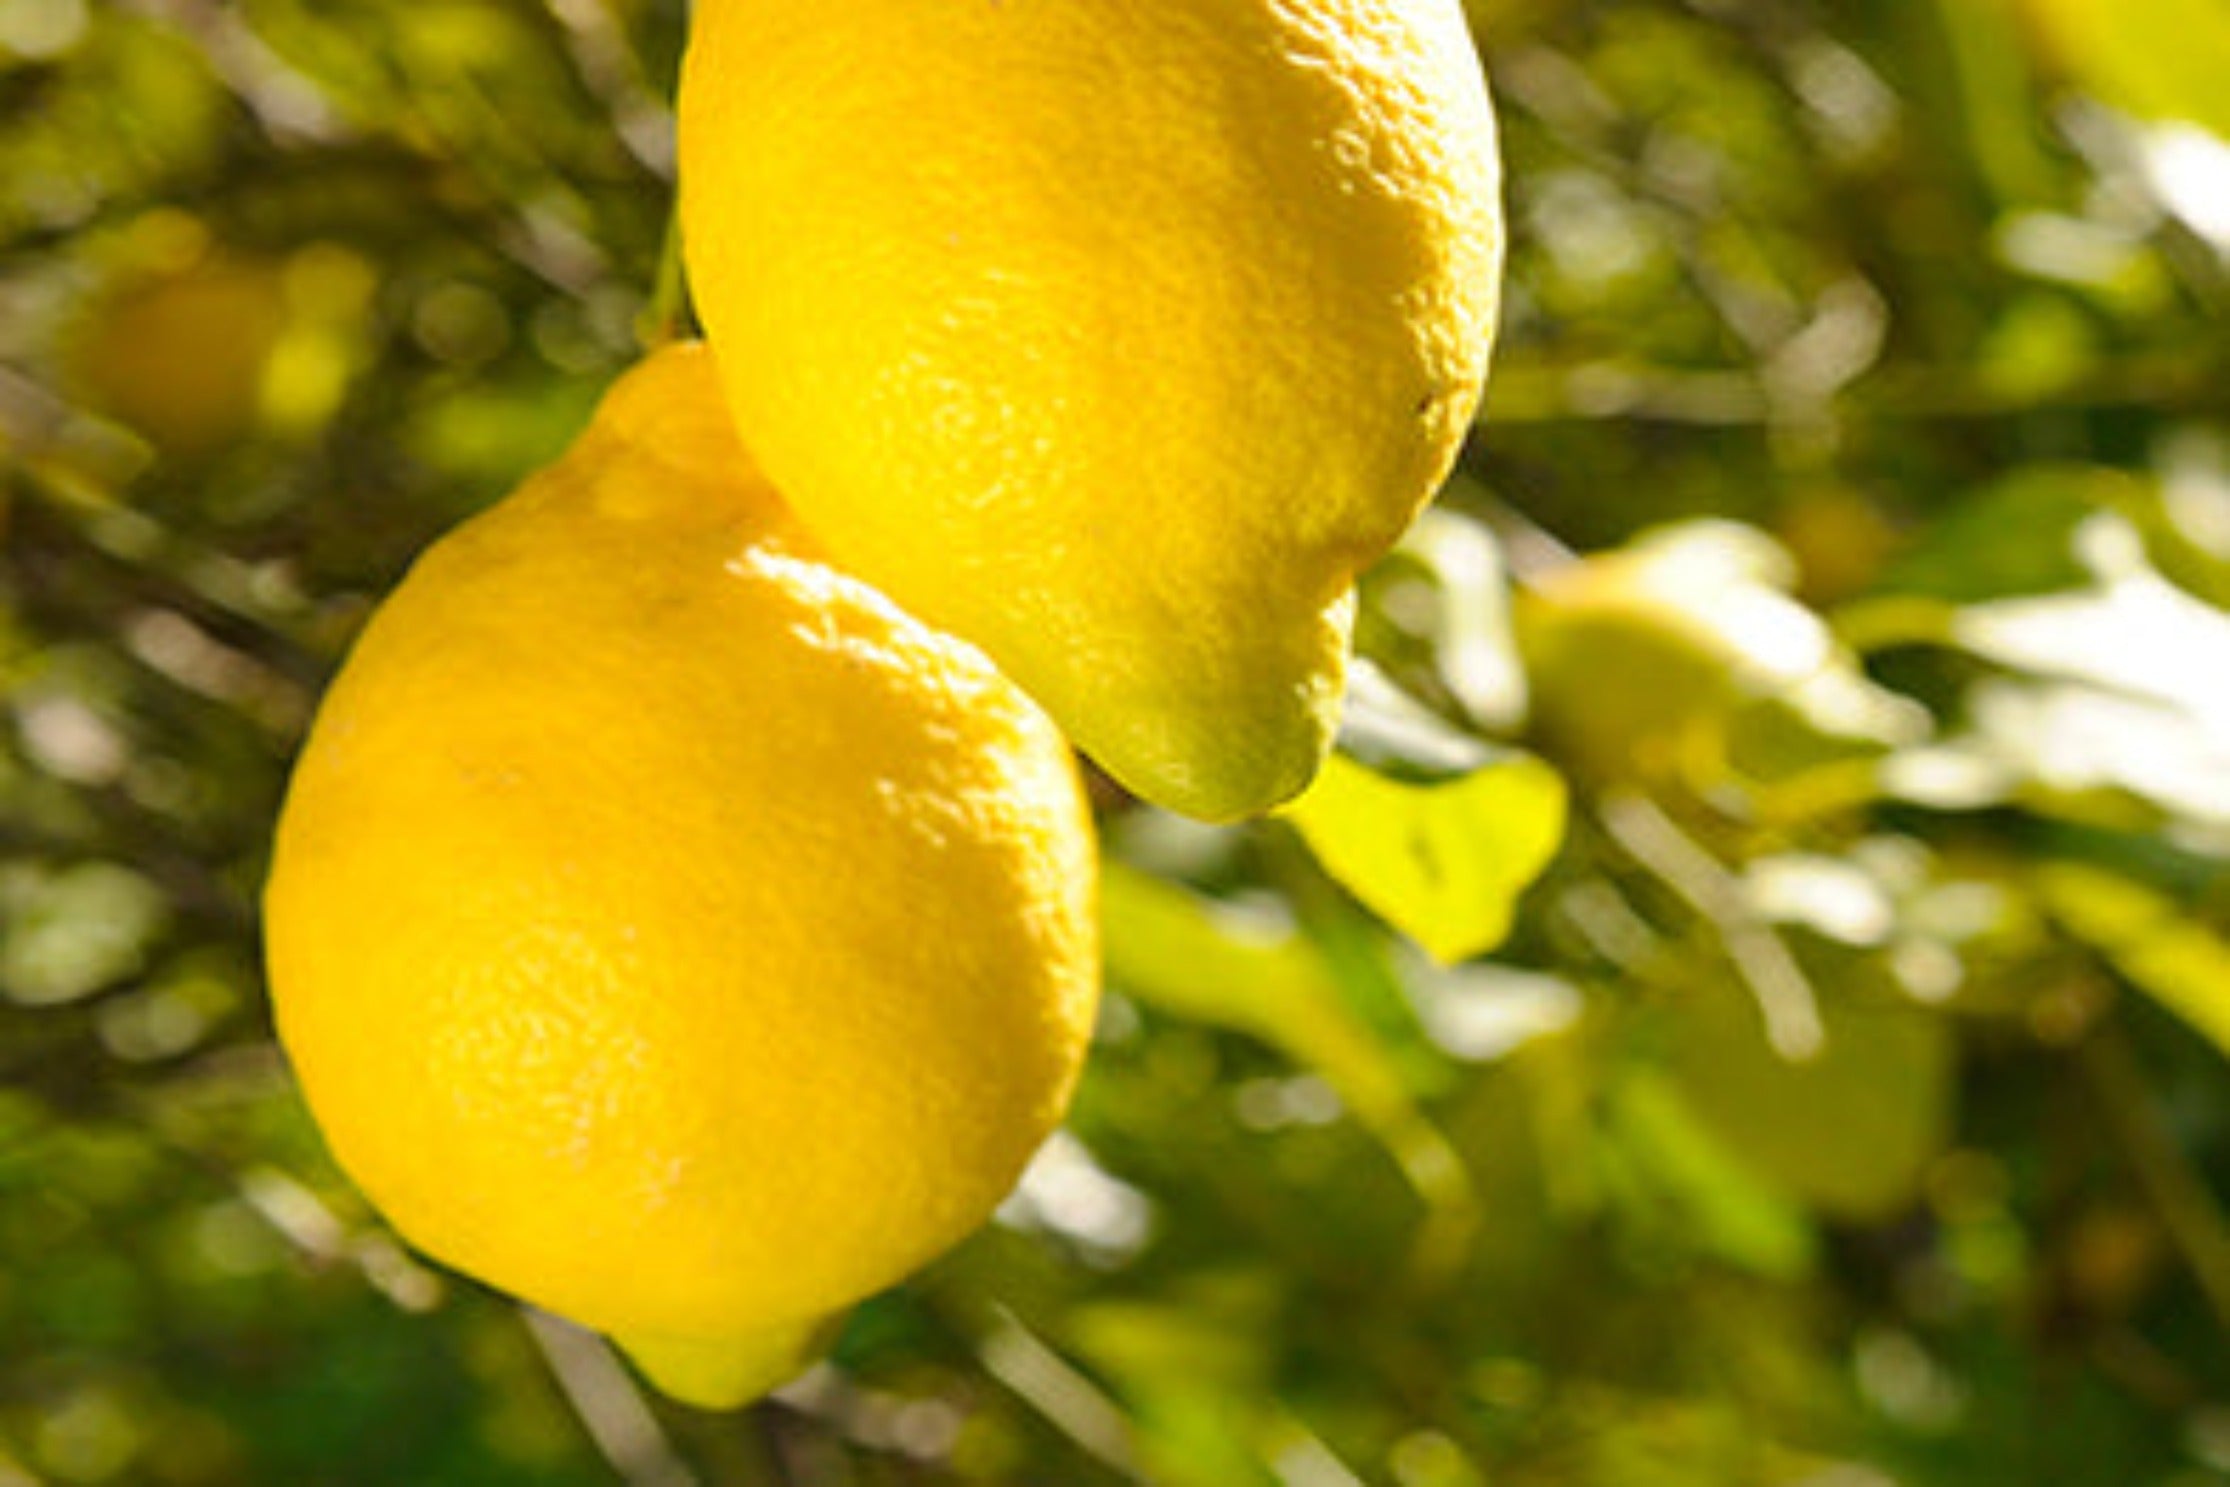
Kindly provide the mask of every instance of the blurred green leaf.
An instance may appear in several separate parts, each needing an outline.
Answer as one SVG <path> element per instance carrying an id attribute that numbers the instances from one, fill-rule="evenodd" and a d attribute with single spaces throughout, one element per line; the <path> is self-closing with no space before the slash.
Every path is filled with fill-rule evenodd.
<path id="1" fill-rule="evenodd" d="M 168 922 L 171 906 L 156 885 L 130 869 L 116 863 L 87 863 L 60 870 L 12 869 L 0 872 L 0 992 L 20 1003 L 37 1006 L 72 1001 L 105 988 L 142 968 L 150 943 Z"/>
<path id="2" fill-rule="evenodd" d="M 2216 0 L 2028 0 L 2028 5 L 2061 65 L 2084 87 L 2103 100 L 2142 117 L 2180 119 L 2198 123 L 2230 141 L 2230 91 L 2223 82 L 2230 74 L 2230 10 Z"/>
<path id="3" fill-rule="evenodd" d="M 1218 903 L 1109 859 L 1102 866 L 1101 899 L 1107 972 L 1113 987 L 1174 1015 L 1252 1035 L 1322 1075 L 1358 1120 L 1382 1143 L 1433 1217 L 1423 1237 L 1424 1263 L 1437 1265 L 1475 1219 L 1475 1196 L 1461 1163 L 1410 1092 L 1399 1059 L 1349 1007 L 1317 949 L 1274 909 Z"/>
<path id="4" fill-rule="evenodd" d="M 1770 1045 L 1756 1006 L 1730 988 L 1707 986 L 1665 1010 L 1669 1066 L 1689 1104 L 1731 1152 L 1775 1187 L 1837 1218 L 1875 1222 L 1892 1216 L 1915 1198 L 1924 1172 L 1945 1147 L 1951 1128 L 1955 1044 L 1941 1014 L 1896 1001 L 1823 996 L 1819 1008 L 1824 1040 L 1817 1055 L 1799 1062 L 1785 1058 Z"/>
<path id="5" fill-rule="evenodd" d="M 2035 881 L 2050 912 L 2067 931 L 2103 956 L 2129 983 L 2150 996 L 2230 1056 L 2230 942 L 2173 900 L 2119 874 L 2072 861 L 2042 864 L 2035 872 Z"/>
<path id="6" fill-rule="evenodd" d="M 1109 980 L 1150 1004 L 1180 1017 L 1243 1031 L 1283 1045 L 1296 1036 L 1293 1029 L 1311 1020 L 1347 1027 L 1339 996 L 1314 949 L 1272 905 L 1220 904 L 1113 859 L 1102 863 L 1101 899 Z"/>
<path id="7" fill-rule="evenodd" d="M 1971 703 L 1978 731 L 2000 758 L 2013 761 L 2039 784 L 2062 791 L 2119 787 L 2168 813 L 2230 828 L 2230 688 L 2230 617 L 2162 579 L 2145 561 L 2138 532 L 2119 516 L 2099 515 L 2083 525 L 2080 544 L 2098 579 L 2090 588 L 1969 606 L 1950 625 L 1955 642 L 1982 657 L 2040 679 L 2032 683 L 1994 683 L 1977 688 Z"/>
<path id="8" fill-rule="evenodd" d="M 1566 791 L 1556 771 L 1532 756 L 1512 755 L 1449 781 L 1419 786 L 1394 780 L 1339 755 L 1330 758 L 1311 789 L 1285 810 L 1325 869 L 1355 896 L 1445 964 L 1494 949 L 1507 936 L 1519 896 L 1551 860 L 1565 832 Z"/>
<path id="9" fill-rule="evenodd" d="M 1883 588 L 1900 593 L 1920 593 L 1952 601 L 1981 601 L 2058 592 L 2082 586 L 2090 576 L 2076 550 L 2076 533 L 2083 523 L 2112 506 L 2132 485 L 2127 475 L 2096 466 L 2035 463 L 1990 483 L 1939 512 L 1915 545 L 1884 574 Z"/>
<path id="10" fill-rule="evenodd" d="M 1610 1101 L 1611 1131 L 1634 1168 L 1625 1173 L 1631 1203 L 1646 1210 L 1654 1204 L 1671 1204 L 1684 1231 L 1679 1243 L 1688 1250 L 1712 1255 L 1760 1275 L 1793 1278 L 1808 1272 L 1814 1257 L 1813 1240 L 1798 1208 L 1734 1153 L 1734 1148 L 1695 1114 L 1688 1089 L 1652 1070 L 1629 1070 L 1613 1090 Z"/>

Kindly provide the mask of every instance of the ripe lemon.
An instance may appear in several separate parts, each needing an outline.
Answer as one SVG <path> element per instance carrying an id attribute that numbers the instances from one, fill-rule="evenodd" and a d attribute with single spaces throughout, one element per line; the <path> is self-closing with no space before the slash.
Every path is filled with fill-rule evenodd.
<path id="1" fill-rule="evenodd" d="M 826 1318 L 930 1258 L 983 1220 L 1063 1110 L 1086 1043 L 1097 987 L 1093 838 L 1072 757 L 1051 723 L 973 647 L 927 628 L 824 560 L 735 442 L 702 348 L 665 350 L 620 382 L 566 458 L 430 550 L 372 620 L 322 707 L 289 789 L 267 893 L 269 969 L 279 1028 L 315 1115 L 344 1167 L 408 1239 L 448 1264 L 617 1338 L 669 1392 L 705 1403 L 738 1403 L 803 1365 Z"/>
<path id="2" fill-rule="evenodd" d="M 695 297 L 745 440 L 830 551 L 916 613 L 983 646 L 1112 774 L 1145 797 L 1207 819 L 1243 816 L 1297 794 L 1317 768 L 1337 720 L 1357 572 L 1383 553 L 1443 480 L 1476 407 L 1492 336 L 1502 238 L 1493 116 L 1456 0 L 1126 0 L 1123 4 L 923 3 L 919 0 L 700 0 L 680 97 L 682 226 Z"/>
<path id="3" fill-rule="evenodd" d="M 1661 782 L 1679 775 L 1697 756 L 1717 758 L 1727 717 L 1743 697 L 1737 649 L 1704 620 L 1651 586 L 1648 568 L 1619 553 L 1583 561 L 1553 575 L 1520 597 L 1515 610 L 1516 636 L 1526 664 L 1535 728 L 1561 763 L 1596 782 Z"/>
<path id="4" fill-rule="evenodd" d="M 1600 782 L 1666 782 L 1680 777 L 1709 778 L 1721 773 L 1737 710 L 1770 697 L 1792 698 L 1834 664 L 1832 640 L 1819 619 L 1785 592 L 1795 566 L 1788 552 L 1758 530 L 1728 521 L 1698 520 L 1655 529 L 1620 549 L 1586 557 L 1538 578 L 1514 608 L 1516 639 L 1526 664 L 1536 728 L 1564 764 Z M 1850 702 L 1830 704 L 1846 719 Z"/>
<path id="5" fill-rule="evenodd" d="M 281 264 L 214 250 L 189 263 L 129 278 L 101 301 L 73 352 L 75 380 L 89 403 L 142 433 L 172 460 L 199 461 L 221 454 L 257 429 L 274 356 L 289 325 Z"/>

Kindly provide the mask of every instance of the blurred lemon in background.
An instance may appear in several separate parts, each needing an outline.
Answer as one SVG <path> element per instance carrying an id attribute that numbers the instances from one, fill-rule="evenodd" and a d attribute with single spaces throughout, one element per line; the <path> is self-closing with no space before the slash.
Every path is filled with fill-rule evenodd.
<path id="1" fill-rule="evenodd" d="M 374 271 L 357 253 L 334 243 L 312 242 L 277 255 L 222 241 L 201 219 L 174 207 L 145 213 L 121 235 L 107 280 L 91 297 L 68 351 L 72 388 L 91 408 L 133 429 L 169 460 L 190 464 L 208 461 L 248 438 L 313 432 L 334 413 L 363 354 L 364 322 L 376 284 Z"/>

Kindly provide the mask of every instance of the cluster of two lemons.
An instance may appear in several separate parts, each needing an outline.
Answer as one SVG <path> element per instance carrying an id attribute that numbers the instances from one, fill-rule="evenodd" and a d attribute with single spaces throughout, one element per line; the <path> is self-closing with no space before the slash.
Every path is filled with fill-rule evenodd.
<path id="1" fill-rule="evenodd" d="M 617 1338 L 668 1391 L 705 1403 L 738 1403 L 796 1371 L 841 1309 L 913 1269 L 982 1221 L 1063 1109 L 1086 1043 L 1097 987 L 1091 823 L 1063 733 L 1142 796 L 1208 819 L 1260 811 L 1302 789 L 1328 744 L 1341 689 L 1355 572 L 1387 547 L 1446 473 L 1483 381 L 1500 248 L 1491 114 L 1454 0 L 1156 0 L 1126 5 L 708 0 L 698 7 L 681 96 L 683 231 L 708 344 L 668 347 L 620 381 L 566 457 L 431 550 L 371 622 L 324 705 L 289 792 L 268 897 L 270 970 L 281 1031 L 319 1121 L 348 1172 L 409 1238 L 443 1261 Z"/>

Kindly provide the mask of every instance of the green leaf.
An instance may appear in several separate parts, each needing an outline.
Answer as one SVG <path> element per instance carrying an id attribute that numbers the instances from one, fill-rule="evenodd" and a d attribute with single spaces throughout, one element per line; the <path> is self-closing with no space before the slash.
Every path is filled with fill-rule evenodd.
<path id="1" fill-rule="evenodd" d="M 1913 1198 L 1926 1167 L 1943 1149 L 1949 1133 L 1954 1046 L 1942 1015 L 1902 1002 L 1823 997 L 1819 1005 L 1825 1041 L 1818 1056 L 1801 1062 L 1787 1060 L 1770 1045 L 1756 1007 L 1729 989 L 1714 987 L 1668 1009 L 1670 1067 L 1689 1105 L 1732 1153 L 1779 1189 L 1831 1215 L 1865 1221 L 1891 1216 Z"/>
<path id="2" fill-rule="evenodd" d="M 1653 1070 L 1631 1069 L 1609 1092 L 1610 1126 L 1639 1170 L 1619 1174 L 1640 1193 L 1645 1192 L 1676 1210 L 1684 1243 L 1761 1275 L 1792 1280 L 1807 1274 L 1815 1259 L 1812 1233 L 1784 1188 L 1769 1183 L 1696 1113 L 1679 1084 Z"/>
<path id="3" fill-rule="evenodd" d="M 1110 982 L 1139 1000 L 1175 1015 L 1254 1036 L 1323 1075 L 1365 1125 L 1382 1130 L 1401 1128 L 1418 1118 L 1398 1062 L 1347 1004 L 1318 949 L 1279 913 L 1213 900 L 1110 860 L 1103 864 L 1101 890 L 1106 962 Z"/>
<path id="4" fill-rule="evenodd" d="M 2060 592 L 2085 586 L 2091 572 L 2078 556 L 2076 534 L 2083 524 L 2123 499 L 2133 499 L 2138 487 L 2126 474 L 2101 467 L 2070 464 L 2026 465 L 1963 497 L 1936 518 L 1884 575 L 1883 589 L 1900 594 L 1923 594 L 1955 602 L 1970 603 Z"/>
<path id="5" fill-rule="evenodd" d="M 1282 913 L 1213 900 L 1109 859 L 1102 864 L 1101 903 L 1107 976 L 1115 988 L 1174 1015 L 1252 1035 L 1320 1074 L 1387 1152 L 1428 1210 L 1428 1226 L 1419 1235 L 1417 1259 L 1421 1269 L 1442 1265 L 1461 1252 L 1477 1222 L 1477 1198 L 1461 1160 L 1417 1104 L 1396 1054 L 1350 1006 L 1320 951 Z"/>
<path id="6" fill-rule="evenodd" d="M 1102 866 L 1101 896 L 1106 964 L 1110 979 L 1138 999 L 1181 1017 L 1281 1040 L 1280 1018 L 1337 996 L 1318 955 L 1283 916 L 1265 908 L 1219 903 L 1110 858 Z"/>
<path id="7" fill-rule="evenodd" d="M 150 947 L 169 926 L 171 905 L 153 882 L 119 863 L 91 862 L 56 871 L 13 867 L 0 877 L 0 957 L 0 996 L 28 1006 L 49 1006 L 77 1000 L 123 980 L 143 969 Z"/>
<path id="8" fill-rule="evenodd" d="M 2230 13 L 2218 0 L 2030 0 L 2030 6 L 2063 66 L 2100 99 L 2139 116 L 2188 120 L 2230 139 Z"/>
<path id="9" fill-rule="evenodd" d="M 2082 864 L 2063 862 L 2043 865 L 2036 871 L 2036 884 L 2048 910 L 2069 933 L 2101 954 L 2123 977 L 2230 1055 L 2230 942 L 2195 919 L 2174 900 L 2117 874 Z"/>
<path id="10" fill-rule="evenodd" d="M 1507 936 L 1518 897 L 1548 863 L 1563 838 L 1568 798 L 1557 772 L 1532 756 L 1512 754 L 1442 783 L 1414 784 L 1390 778 L 1342 756 L 1332 756 L 1310 790 L 1286 811 L 1326 871 L 1372 910 L 1446 964 L 1491 950 Z"/>

